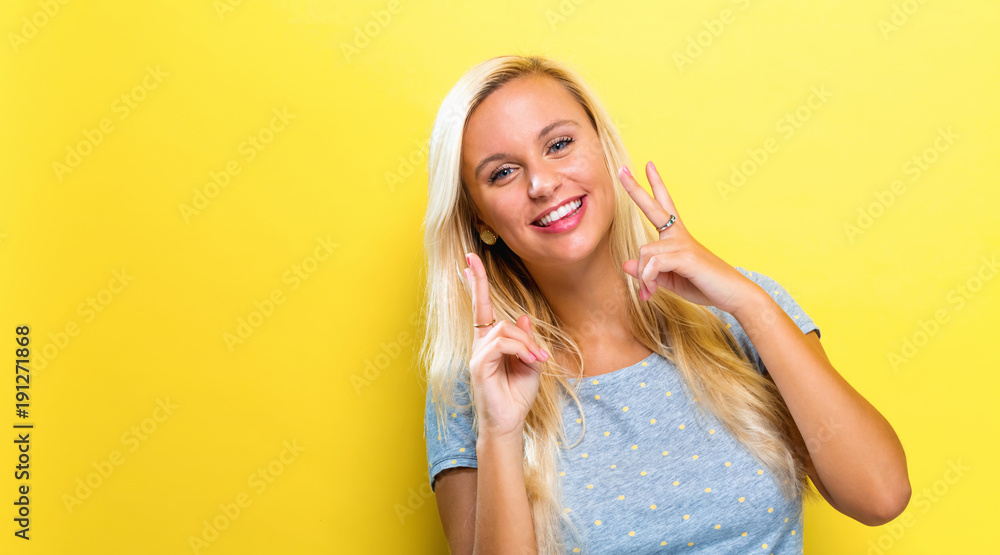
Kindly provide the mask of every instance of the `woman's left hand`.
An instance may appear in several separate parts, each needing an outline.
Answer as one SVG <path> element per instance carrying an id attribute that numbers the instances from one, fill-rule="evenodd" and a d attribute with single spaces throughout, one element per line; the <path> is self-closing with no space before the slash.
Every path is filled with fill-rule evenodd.
<path id="1" fill-rule="evenodd" d="M 628 193 L 655 227 L 662 227 L 673 215 L 676 219 L 671 226 L 659 232 L 659 240 L 643 245 L 638 260 L 627 260 L 622 270 L 640 281 L 640 297 L 647 301 L 658 286 L 664 287 L 691 302 L 702 305 L 710 305 L 732 314 L 753 301 L 758 286 L 733 267 L 710 251 L 693 238 L 675 207 L 655 166 L 651 160 L 646 166 L 646 171 L 655 199 L 644 191 L 625 166 L 619 169 L 619 178 Z"/>

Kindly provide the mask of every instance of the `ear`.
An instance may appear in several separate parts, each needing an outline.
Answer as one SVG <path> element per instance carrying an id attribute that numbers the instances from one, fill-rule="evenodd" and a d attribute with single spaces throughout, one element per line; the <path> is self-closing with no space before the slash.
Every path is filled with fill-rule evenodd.
<path id="1" fill-rule="evenodd" d="M 477 232 L 478 233 L 484 230 L 488 229 L 492 231 L 493 227 L 486 223 L 479 215 L 477 209 L 473 209 L 475 210 L 474 217 L 474 225 Z"/>

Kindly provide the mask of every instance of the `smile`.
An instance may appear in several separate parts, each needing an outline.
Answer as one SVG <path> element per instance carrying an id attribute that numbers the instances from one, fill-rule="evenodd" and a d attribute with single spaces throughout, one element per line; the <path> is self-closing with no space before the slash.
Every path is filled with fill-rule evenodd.
<path id="1" fill-rule="evenodd" d="M 585 195 L 574 200 L 568 201 L 539 220 L 531 224 L 531 227 L 538 232 L 548 234 L 560 234 L 575 229 L 582 220 L 589 204 L 588 197 Z"/>
<path id="2" fill-rule="evenodd" d="M 557 221 L 570 216 L 576 215 L 583 204 L 582 197 L 575 199 L 567 202 L 555 210 L 554 210 L 533 224 L 539 227 L 548 227 Z"/>

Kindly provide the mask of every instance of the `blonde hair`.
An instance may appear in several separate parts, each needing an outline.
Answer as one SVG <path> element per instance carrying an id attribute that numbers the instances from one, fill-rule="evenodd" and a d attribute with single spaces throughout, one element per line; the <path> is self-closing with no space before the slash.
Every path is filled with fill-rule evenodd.
<path id="1" fill-rule="evenodd" d="M 606 168 L 612 179 L 617 180 L 616 169 L 630 161 L 616 128 L 588 85 L 568 67 L 541 56 L 508 55 L 482 61 L 462 76 L 443 100 L 432 129 L 428 157 L 428 202 L 424 223 L 424 244 L 426 256 L 426 325 L 420 356 L 436 408 L 438 427 L 448 433 L 444 415 L 457 405 L 452 394 L 458 379 L 471 388 L 468 369 L 473 336 L 471 294 L 456 270 L 456 261 L 465 267 L 465 252 L 475 252 L 483 260 L 490 283 L 490 296 L 497 319 L 515 320 L 522 314 L 529 314 L 537 343 L 549 353 L 572 352 L 577 360 L 578 378 L 583 374 L 583 358 L 576 341 L 559 327 L 559 321 L 518 256 L 499 239 L 492 247 L 481 242 L 475 229 L 475 208 L 461 180 L 460 165 L 463 134 L 470 114 L 487 96 L 514 78 L 537 75 L 551 77 L 567 89 L 586 111 L 602 145 Z M 777 479 L 779 489 L 789 500 L 800 494 L 815 495 L 808 487 L 807 474 L 813 467 L 804 442 L 772 378 L 759 372 L 718 317 L 704 306 L 694 304 L 661 287 L 649 301 L 640 301 L 638 282 L 628 279 L 626 305 L 631 332 L 642 344 L 674 364 L 700 411 L 709 410 Z M 570 372 L 553 357 L 544 363 L 538 393 L 524 423 L 524 477 L 539 553 L 563 553 L 565 541 L 558 525 L 562 522 L 578 533 L 561 506 L 561 491 L 557 473 L 559 457 L 568 444 L 561 414 L 568 394 L 584 416 L 575 389 L 566 379 Z M 611 256 L 619 268 L 625 260 L 637 259 L 640 246 L 659 238 L 623 187 L 615 187 L 615 213 L 610 232 Z M 478 418 L 473 418 L 473 433 L 478 434 Z"/>

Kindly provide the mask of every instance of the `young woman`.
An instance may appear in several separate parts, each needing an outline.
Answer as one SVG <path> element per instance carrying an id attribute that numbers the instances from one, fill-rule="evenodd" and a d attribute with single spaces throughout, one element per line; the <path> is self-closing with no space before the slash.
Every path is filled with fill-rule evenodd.
<path id="1" fill-rule="evenodd" d="M 911 494 L 903 449 L 890 424 L 835 371 L 819 342 L 819 328 L 775 280 L 724 261 L 694 239 L 652 162 L 644 168 L 654 196 L 647 194 L 630 172 L 628 157 L 615 127 L 589 87 L 566 66 L 541 57 L 503 56 L 484 61 L 463 75 L 444 100 L 434 125 L 429 150 L 429 199 L 425 222 L 427 328 L 420 356 L 428 371 L 426 426 L 428 468 L 446 536 L 453 553 L 800 553 L 802 549 L 802 500 L 812 493 L 807 478 L 835 509 L 867 525 L 885 524 L 903 511 Z"/>

